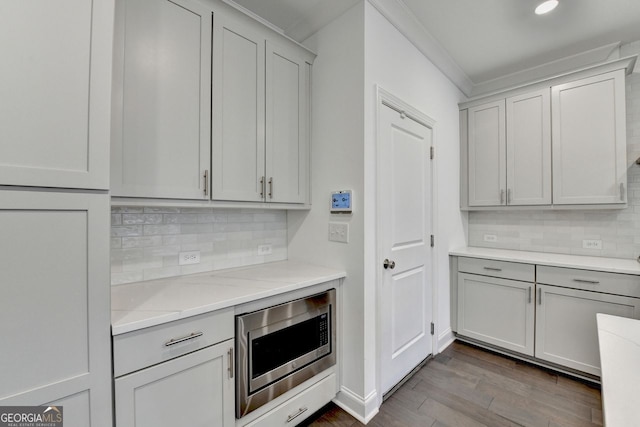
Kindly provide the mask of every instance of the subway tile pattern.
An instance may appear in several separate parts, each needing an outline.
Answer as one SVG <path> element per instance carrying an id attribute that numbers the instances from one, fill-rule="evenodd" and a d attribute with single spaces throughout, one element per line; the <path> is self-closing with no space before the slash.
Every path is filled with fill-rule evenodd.
<path id="1" fill-rule="evenodd" d="M 469 213 L 468 242 L 470 246 L 582 255 L 635 259 L 640 255 L 640 166 L 634 163 L 640 156 L 640 74 L 635 73 L 628 76 L 626 83 L 628 186 L 628 208 L 621 210 L 521 211 L 482 211 Z M 602 240 L 602 249 L 583 249 L 583 239 Z M 486 234 L 497 236 L 497 242 L 487 242 L 483 239 Z"/>
<path id="2" fill-rule="evenodd" d="M 128 207 L 113 207 L 111 211 L 111 281 L 112 285 L 257 264 L 287 259 L 287 216 L 285 210 L 190 208 Z M 201 263 L 192 265 L 179 266 L 179 252 L 200 250 Z M 269 255 L 257 255 L 257 247 L 261 244 L 271 244 L 274 251 Z"/>

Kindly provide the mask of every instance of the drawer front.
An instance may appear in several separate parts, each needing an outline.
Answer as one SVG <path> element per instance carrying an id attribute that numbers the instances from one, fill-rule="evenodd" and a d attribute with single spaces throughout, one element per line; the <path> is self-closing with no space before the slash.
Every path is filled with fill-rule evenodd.
<path id="1" fill-rule="evenodd" d="M 182 355 L 217 343 L 234 337 L 234 314 L 232 308 L 204 314 L 116 336 L 113 339 L 114 365 L 114 375 L 117 377 Z"/>
<path id="2" fill-rule="evenodd" d="M 640 276 L 622 274 L 578 269 L 544 266 L 537 266 L 537 283 L 539 283 L 604 293 L 640 298 Z"/>
<path id="3" fill-rule="evenodd" d="M 535 282 L 535 266 L 531 264 L 508 262 L 477 258 L 458 257 L 458 271 L 462 272 L 515 280 L 531 282 Z"/>
<path id="4" fill-rule="evenodd" d="M 336 396 L 336 375 L 332 374 L 311 386 L 297 395 L 245 426 L 246 427 L 268 426 L 269 427 L 288 427 L 296 425 L 331 401 Z"/>

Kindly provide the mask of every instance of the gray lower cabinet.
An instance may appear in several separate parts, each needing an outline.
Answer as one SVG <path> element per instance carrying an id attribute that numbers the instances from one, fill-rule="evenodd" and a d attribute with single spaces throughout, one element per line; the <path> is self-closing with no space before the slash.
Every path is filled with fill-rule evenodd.
<path id="1" fill-rule="evenodd" d="M 91 194 L 44 191 L 0 191 L 0 284 L 0 335 L 2 339 L 0 354 L 0 406 L 46 405 L 63 406 L 64 427 L 108 427 L 112 426 L 110 323 L 109 248 L 109 197 L 105 194 Z"/>
<path id="2" fill-rule="evenodd" d="M 208 313 L 114 336 L 113 341 L 115 389 L 115 409 L 116 427 L 173 427 L 182 425 L 228 427 L 235 426 L 234 347 L 233 308 Z"/>
<path id="3" fill-rule="evenodd" d="M 596 319 L 596 313 L 602 313 L 631 318 L 640 318 L 640 276 L 605 272 L 471 258 L 459 257 L 452 263 L 456 273 L 454 284 L 454 328 L 459 337 L 467 338 L 534 358 L 538 360 L 596 376 L 601 376 Z"/>
<path id="4" fill-rule="evenodd" d="M 222 427 L 235 425 L 234 402 L 234 387 L 229 362 L 233 352 L 233 341 L 232 339 L 127 375 L 115 379 L 116 407 L 116 427 L 173 427 L 183 425 L 206 426 L 218 426 Z"/>
<path id="5" fill-rule="evenodd" d="M 534 305 L 531 298 L 534 284 L 526 282 L 496 278 L 464 273 L 458 273 L 458 333 L 469 337 L 514 351 L 532 356 L 534 348 Z"/>

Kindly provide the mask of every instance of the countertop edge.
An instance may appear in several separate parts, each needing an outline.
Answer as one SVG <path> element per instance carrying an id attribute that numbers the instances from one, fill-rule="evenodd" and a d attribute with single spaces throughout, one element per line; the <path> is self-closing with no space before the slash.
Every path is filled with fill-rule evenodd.
<path id="1" fill-rule="evenodd" d="M 449 255 L 465 257 L 490 259 L 500 261 L 542 265 L 556 267 L 570 268 L 599 271 L 632 275 L 640 275 L 640 264 L 636 260 L 612 258 L 575 255 L 524 251 L 514 250 L 471 247 L 466 247 L 462 248 L 458 248 L 449 251 Z"/>
<path id="2" fill-rule="evenodd" d="M 334 272 L 322 274 L 316 277 L 296 282 L 286 282 L 282 281 L 282 286 L 268 289 L 256 289 L 256 291 L 245 295 L 226 299 L 221 301 L 216 301 L 196 307 L 173 311 L 171 310 L 158 311 L 146 310 L 112 310 L 112 314 L 116 312 L 162 313 L 162 314 L 138 320 L 121 323 L 112 321 L 111 326 L 111 336 L 116 336 L 179 320 L 185 319 L 199 315 L 229 308 L 294 291 L 305 288 L 324 283 L 342 279 L 346 277 L 346 272 L 337 270 Z M 220 276 L 224 277 L 225 272 L 221 272 Z"/>

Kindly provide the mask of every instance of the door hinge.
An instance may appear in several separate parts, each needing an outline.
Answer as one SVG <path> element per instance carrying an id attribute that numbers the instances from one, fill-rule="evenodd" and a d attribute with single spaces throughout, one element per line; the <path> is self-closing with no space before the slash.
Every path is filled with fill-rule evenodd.
<path id="1" fill-rule="evenodd" d="M 432 335 L 434 335 L 435 331 L 435 326 L 433 322 L 431 322 L 430 327 L 431 336 Z"/>
<path id="2" fill-rule="evenodd" d="M 430 246 L 433 247 L 434 247 L 435 243 L 435 238 L 433 234 L 430 237 Z"/>
<path id="3" fill-rule="evenodd" d="M 431 146 L 430 149 L 430 159 L 434 159 L 434 146 Z"/>

